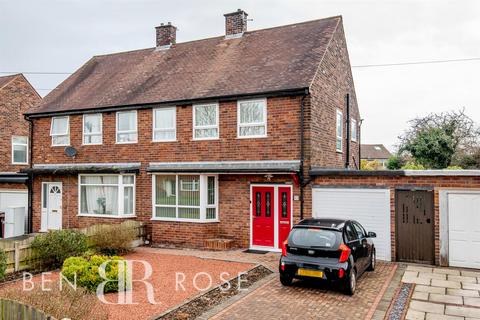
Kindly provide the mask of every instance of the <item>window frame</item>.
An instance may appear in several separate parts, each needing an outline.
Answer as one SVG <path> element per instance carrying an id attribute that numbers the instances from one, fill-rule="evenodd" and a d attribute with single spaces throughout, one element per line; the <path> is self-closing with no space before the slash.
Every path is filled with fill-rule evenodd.
<path id="1" fill-rule="evenodd" d="M 152 215 L 151 220 L 154 221 L 187 222 L 194 223 L 219 223 L 219 183 L 217 174 L 186 173 L 154 173 L 152 176 Z M 200 206 L 187 206 L 178 204 L 179 200 L 178 193 L 180 189 L 180 182 L 179 176 L 190 176 L 193 175 L 199 175 Z M 175 205 L 160 205 L 156 204 L 156 176 L 175 176 L 175 188 L 176 194 Z M 190 207 L 192 208 L 200 208 L 200 219 L 182 218 L 178 218 L 179 207 L 186 208 Z M 156 207 L 166 207 L 175 208 L 176 216 L 175 218 L 163 217 L 156 217 Z M 214 177 L 215 181 L 215 204 L 208 204 L 208 177 Z M 207 219 L 207 208 L 215 208 L 216 212 L 215 219 Z"/>
<path id="2" fill-rule="evenodd" d="M 103 114 L 101 113 L 86 113 L 88 114 L 83 114 L 82 129 L 82 145 L 102 145 L 103 143 Z M 85 133 L 85 117 L 87 117 L 88 116 L 99 116 L 100 118 L 100 130 L 99 132 Z M 95 135 L 100 135 L 100 142 L 98 143 L 85 143 L 85 137 L 88 136 L 97 136 Z"/>
<path id="3" fill-rule="evenodd" d="M 358 133 L 357 120 L 352 118 L 350 124 L 350 129 L 351 141 L 353 142 L 357 142 L 358 138 Z M 356 134 L 353 134 L 354 133 Z"/>
<path id="4" fill-rule="evenodd" d="M 237 138 L 241 139 L 258 138 L 264 138 L 268 137 L 268 135 L 267 131 L 268 125 L 267 126 L 268 121 L 267 116 L 268 116 L 267 105 L 267 101 L 266 97 L 261 99 L 257 99 L 239 100 L 237 102 Z M 241 103 L 245 103 L 246 102 L 262 102 L 263 104 L 263 122 L 243 124 L 241 124 L 241 116 L 240 118 L 241 112 Z M 250 135 L 242 136 L 240 133 L 240 128 L 243 127 L 260 126 L 263 125 L 265 129 L 265 134 L 263 135 Z"/>
<path id="5" fill-rule="evenodd" d="M 155 142 L 173 142 L 177 141 L 177 124 L 176 113 L 177 109 L 176 106 L 171 106 L 173 107 L 155 108 L 152 111 L 152 141 Z M 156 128 L 156 119 L 155 112 L 159 110 L 172 110 L 174 113 L 174 127 L 172 128 L 162 128 L 160 129 Z M 155 137 L 155 133 L 158 132 L 166 131 L 170 131 L 173 130 L 175 134 L 173 139 L 156 139 Z"/>
<path id="6" fill-rule="evenodd" d="M 138 143 L 138 114 L 137 110 L 127 110 L 125 111 L 117 111 L 116 114 L 116 134 L 115 132 L 116 138 L 116 144 L 133 144 Z M 135 114 L 135 130 L 133 130 L 119 131 L 119 115 L 123 113 L 130 113 Z M 130 134 L 135 132 L 136 136 L 136 140 L 134 141 L 126 141 L 122 142 L 118 140 L 119 134 Z"/>
<path id="7" fill-rule="evenodd" d="M 335 146 L 336 152 L 341 153 L 343 153 L 343 131 L 344 127 L 343 120 L 344 122 L 342 110 L 338 109 L 336 110 L 335 125 Z M 340 135 L 338 135 L 339 121 L 339 117 L 340 119 Z M 340 139 L 340 148 L 337 147 L 337 143 Z"/>
<path id="8" fill-rule="evenodd" d="M 29 138 L 30 137 L 26 136 L 13 135 L 11 138 L 11 163 L 14 165 L 28 165 L 29 163 Z M 15 162 L 14 151 L 15 151 L 14 148 L 16 146 L 25 146 L 26 148 L 26 161 L 24 162 Z M 21 143 L 15 143 L 14 140 L 16 138 L 25 138 L 27 139 L 25 144 Z"/>
<path id="9" fill-rule="evenodd" d="M 51 126 L 50 131 L 51 141 L 51 145 L 52 147 L 63 146 L 70 146 L 71 142 L 70 137 L 70 117 L 68 116 L 57 116 L 51 118 Z M 60 119 L 62 118 L 66 118 L 67 120 L 67 128 L 66 133 L 62 134 L 58 133 L 54 134 L 53 131 L 54 118 L 55 119 Z M 54 144 L 54 137 L 58 137 L 59 136 L 67 136 L 68 138 L 68 143 L 66 144 Z"/>
<path id="10" fill-rule="evenodd" d="M 211 103 L 193 104 L 192 109 L 192 121 L 193 133 L 192 131 L 193 140 L 201 141 L 202 140 L 218 140 L 220 137 L 219 115 L 219 104 L 220 103 L 216 102 L 215 103 Z M 211 105 L 215 105 L 216 109 L 216 125 L 197 126 L 196 123 L 196 107 L 209 106 L 213 106 Z M 206 137 L 200 138 L 196 137 L 196 130 L 199 129 L 213 129 L 216 128 L 217 130 L 217 136 L 215 137 Z"/>
<path id="11" fill-rule="evenodd" d="M 123 218 L 136 218 L 136 174 L 78 174 L 78 212 L 77 216 L 84 217 L 114 218 L 122 219 Z M 114 186 L 118 187 L 118 214 L 98 214 L 82 213 L 81 206 L 82 201 L 81 196 L 81 186 L 100 186 L 99 184 L 81 184 L 81 177 L 85 176 L 89 177 L 94 176 L 118 176 L 118 184 L 102 184 L 101 186 Z M 133 187 L 133 203 L 132 214 L 124 214 L 124 202 L 125 188 L 128 187 Z M 133 176 L 133 184 L 123 184 L 123 176 Z"/>

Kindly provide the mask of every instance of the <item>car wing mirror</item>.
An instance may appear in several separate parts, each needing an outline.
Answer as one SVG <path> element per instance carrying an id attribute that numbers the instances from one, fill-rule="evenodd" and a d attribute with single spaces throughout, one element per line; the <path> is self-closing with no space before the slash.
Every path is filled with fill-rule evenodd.
<path id="1" fill-rule="evenodd" d="M 375 232 L 368 232 L 368 237 L 371 238 L 376 238 L 377 236 Z"/>

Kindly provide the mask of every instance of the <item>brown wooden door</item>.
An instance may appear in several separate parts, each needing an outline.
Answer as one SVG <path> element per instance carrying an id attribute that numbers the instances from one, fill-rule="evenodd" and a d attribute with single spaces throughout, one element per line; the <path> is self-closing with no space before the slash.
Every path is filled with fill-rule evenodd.
<path id="1" fill-rule="evenodd" d="M 402 191 L 398 190 L 396 193 L 396 236 L 397 260 L 401 261 L 421 263 L 434 264 L 434 214 L 433 191 Z"/>

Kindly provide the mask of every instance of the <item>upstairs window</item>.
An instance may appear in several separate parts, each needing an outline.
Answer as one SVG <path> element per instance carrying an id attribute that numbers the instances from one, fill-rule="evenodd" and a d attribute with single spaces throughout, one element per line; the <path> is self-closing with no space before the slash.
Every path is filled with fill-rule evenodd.
<path id="1" fill-rule="evenodd" d="M 266 99 L 260 99 L 262 100 L 257 100 L 239 101 L 237 109 L 238 129 L 238 133 L 237 134 L 239 138 L 248 137 L 266 137 L 267 133 L 267 114 Z"/>
<path id="2" fill-rule="evenodd" d="M 133 110 L 135 111 L 117 112 L 116 115 L 117 130 L 116 135 L 116 143 L 136 143 L 138 138 L 137 127 L 137 111 Z"/>
<path id="3" fill-rule="evenodd" d="M 83 117 L 83 145 L 89 145 L 102 144 L 102 114 L 85 114 Z"/>
<path id="4" fill-rule="evenodd" d="M 218 139 L 219 135 L 219 108 L 218 104 L 204 104 L 200 105 L 193 105 L 193 130 L 194 132 L 193 137 L 197 140 L 201 140 Z"/>
<path id="5" fill-rule="evenodd" d="M 69 116 L 65 117 L 53 117 L 51 121 L 51 129 L 50 134 L 52 138 L 52 146 L 66 146 L 70 145 L 70 141 L 69 120 Z"/>
<path id="6" fill-rule="evenodd" d="M 170 108 L 153 109 L 153 141 L 157 142 L 162 141 L 176 141 L 176 107 Z"/>
<path id="7" fill-rule="evenodd" d="M 338 152 L 342 152 L 343 150 L 343 115 L 341 111 L 339 110 L 337 110 L 336 115 L 336 151 Z"/>
<path id="8" fill-rule="evenodd" d="M 355 119 L 351 119 L 351 140 L 355 142 L 356 142 L 358 137 L 357 138 L 358 133 L 357 128 L 357 121 Z"/>
<path id="9" fill-rule="evenodd" d="M 13 136 L 12 139 L 12 164 L 26 165 L 28 162 L 27 158 L 28 156 L 28 138 L 24 136 Z"/>

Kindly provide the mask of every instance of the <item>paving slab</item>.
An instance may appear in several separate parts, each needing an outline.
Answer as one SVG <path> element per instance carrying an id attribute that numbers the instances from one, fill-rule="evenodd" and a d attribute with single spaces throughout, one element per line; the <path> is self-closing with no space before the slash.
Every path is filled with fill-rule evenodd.
<path id="1" fill-rule="evenodd" d="M 449 288 L 454 289 L 460 289 L 461 287 L 461 283 L 456 281 L 440 280 L 433 279 L 432 278 L 431 283 L 432 286 Z"/>
<path id="2" fill-rule="evenodd" d="M 433 303 L 414 300 L 413 299 L 410 303 L 410 309 L 417 311 L 434 313 L 439 314 L 444 314 L 445 306 L 442 304 Z"/>
<path id="3" fill-rule="evenodd" d="M 447 275 L 445 274 L 435 273 L 429 272 L 431 273 L 419 272 L 418 275 L 419 278 L 437 279 L 440 280 L 447 280 Z"/>
<path id="4" fill-rule="evenodd" d="M 424 320 L 425 318 L 425 312 L 418 311 L 410 309 L 407 313 L 405 319 L 408 320 Z"/>
<path id="5" fill-rule="evenodd" d="M 463 289 L 474 290 L 480 291 L 480 284 L 468 283 L 462 283 L 462 287 Z"/>
<path id="6" fill-rule="evenodd" d="M 429 272 L 433 272 L 433 268 L 431 267 L 418 266 L 414 265 L 408 265 L 406 271 Z"/>
<path id="7" fill-rule="evenodd" d="M 480 298 L 472 297 L 465 297 L 463 298 L 464 302 L 464 305 L 469 306 L 479 307 L 480 309 Z"/>
<path id="8" fill-rule="evenodd" d="M 429 294 L 428 292 L 424 292 L 414 291 L 413 296 L 412 294 L 412 299 L 419 300 L 429 300 Z"/>
<path id="9" fill-rule="evenodd" d="M 468 297 L 480 297 L 479 292 L 479 291 L 472 290 L 454 289 L 447 288 L 447 293 L 448 295 L 452 295 Z"/>
<path id="10" fill-rule="evenodd" d="M 476 277 L 479 278 L 480 276 L 480 271 L 476 271 L 462 270 L 461 273 L 462 276 Z"/>
<path id="11" fill-rule="evenodd" d="M 451 315 L 467 317 L 474 318 L 480 318 L 480 309 L 478 308 L 474 308 L 455 306 L 449 306 L 447 305 L 445 310 L 445 314 L 447 315 Z"/>
<path id="12" fill-rule="evenodd" d="M 446 288 L 442 287 L 435 287 L 423 285 L 416 285 L 415 288 L 415 292 L 424 292 L 442 294 L 446 294 Z"/>
<path id="13" fill-rule="evenodd" d="M 430 313 L 427 313 L 426 316 L 426 320 L 464 320 L 464 317 L 454 316 L 446 315 L 442 315 Z"/>
<path id="14" fill-rule="evenodd" d="M 460 276 L 454 275 L 448 275 L 448 279 L 446 280 L 452 281 L 456 281 L 464 283 L 477 283 L 477 278 L 475 277 Z"/>
<path id="15" fill-rule="evenodd" d="M 410 277 L 408 278 L 402 278 L 402 282 L 407 283 L 411 283 L 423 285 L 430 285 L 433 280 L 428 278 Z M 445 281 L 443 280 L 435 280 L 438 281 Z"/>
<path id="16" fill-rule="evenodd" d="M 461 271 L 459 270 L 447 268 L 434 268 L 433 272 L 436 273 L 446 274 L 455 275 L 461 275 Z"/>
<path id="17" fill-rule="evenodd" d="M 444 303 L 453 304 L 457 304 L 462 305 L 463 303 L 463 297 L 459 296 L 450 295 L 438 294 L 433 293 L 429 295 L 429 301 L 434 302 Z"/>

